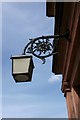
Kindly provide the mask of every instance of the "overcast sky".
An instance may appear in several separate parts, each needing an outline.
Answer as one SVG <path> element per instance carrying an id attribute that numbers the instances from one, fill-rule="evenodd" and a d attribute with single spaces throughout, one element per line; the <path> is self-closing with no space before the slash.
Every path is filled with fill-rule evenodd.
<path id="1" fill-rule="evenodd" d="M 37 59 L 38 58 L 33 57 L 35 68 L 33 72 L 32 81 L 31 83 L 15 83 L 15 82 L 11 74 L 11 61 L 10 59 L 11 55 L 15 55 L 22 54 L 24 48 L 27 42 L 28 43 L 29 42 L 29 38 L 33 38 L 38 37 L 44 35 L 49 35 L 54 33 L 54 29 L 53 31 L 54 25 L 54 18 L 48 18 L 46 15 L 46 5 L 44 2 L 34 3 L 36 2 L 31 3 L 27 2 L 23 3 L 16 2 L 18 3 L 11 3 L 7 2 L 9 3 L 3 3 L 2 8 L 2 88 L 2 96 L 3 94 L 2 103 L 2 117 L 5 118 L 3 117 L 10 118 L 8 117 L 15 118 L 67 118 L 66 102 L 64 97 L 61 91 L 61 82 L 62 78 L 60 75 L 56 76 L 52 72 L 52 62 L 51 58 L 47 59 L 46 63 L 43 65 L 41 60 Z"/>

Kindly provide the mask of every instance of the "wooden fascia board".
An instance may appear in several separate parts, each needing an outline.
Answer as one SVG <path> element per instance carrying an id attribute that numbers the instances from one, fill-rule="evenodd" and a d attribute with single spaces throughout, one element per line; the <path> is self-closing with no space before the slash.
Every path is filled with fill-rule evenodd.
<path id="1" fill-rule="evenodd" d="M 46 16 L 51 17 L 55 17 L 55 2 L 52 2 L 46 1 Z"/>
<path id="2" fill-rule="evenodd" d="M 56 3 L 56 7 L 55 16 L 55 29 L 54 27 L 55 31 L 54 34 L 60 34 L 60 29 L 62 17 L 63 11 L 63 3 Z M 60 74 L 61 72 L 61 71 L 58 64 L 55 63 L 58 63 L 59 54 L 55 54 L 57 55 L 53 56 L 53 60 L 52 71 L 53 72 L 56 74 Z M 56 48 L 54 52 L 57 52 L 58 50 L 58 46 L 56 46 Z M 56 42 L 54 39 L 54 44 Z"/>

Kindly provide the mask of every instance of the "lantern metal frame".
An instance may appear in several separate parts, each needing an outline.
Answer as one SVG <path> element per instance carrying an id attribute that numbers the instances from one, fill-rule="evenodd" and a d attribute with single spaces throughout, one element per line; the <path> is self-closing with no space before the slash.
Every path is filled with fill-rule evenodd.
<path id="1" fill-rule="evenodd" d="M 58 42 L 59 39 L 60 41 L 60 38 L 64 38 L 68 40 L 69 42 L 69 30 L 67 30 L 64 34 L 58 35 L 53 35 L 43 36 L 35 38 L 29 39 L 31 41 L 25 46 L 24 51 L 22 54 L 25 55 L 28 53 L 31 54 L 40 59 L 43 61 L 43 65 L 45 63 L 45 59 L 48 57 L 49 57 L 58 53 L 59 52 L 55 52 L 55 49 Z"/>

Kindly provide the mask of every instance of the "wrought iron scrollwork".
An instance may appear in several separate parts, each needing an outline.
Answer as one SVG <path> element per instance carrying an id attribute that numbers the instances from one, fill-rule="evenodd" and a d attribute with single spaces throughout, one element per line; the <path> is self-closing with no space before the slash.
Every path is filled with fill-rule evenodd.
<path id="1" fill-rule="evenodd" d="M 54 38 L 56 41 L 59 40 L 59 38 L 68 38 L 69 34 L 68 30 L 65 34 L 59 35 L 44 36 L 35 38 L 34 39 L 30 39 L 30 42 L 26 45 L 24 49 L 24 53 L 23 54 L 25 55 L 27 53 L 33 54 L 34 56 L 42 60 L 43 60 L 43 65 L 45 62 L 45 58 L 58 53 L 59 52 L 54 52 L 57 42 L 55 42 L 55 45 L 54 42 Z"/>

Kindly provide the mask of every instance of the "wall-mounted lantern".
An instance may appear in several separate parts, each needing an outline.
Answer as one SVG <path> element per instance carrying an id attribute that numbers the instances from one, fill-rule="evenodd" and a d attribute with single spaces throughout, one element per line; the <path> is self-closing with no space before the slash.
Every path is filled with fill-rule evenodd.
<path id="1" fill-rule="evenodd" d="M 21 55 L 19 56 L 15 56 L 11 57 L 12 61 L 12 75 L 16 82 L 30 82 L 32 77 L 33 68 L 34 68 L 32 57 L 32 56 Z"/>
<path id="2" fill-rule="evenodd" d="M 59 39 L 62 38 L 67 38 L 65 39 L 69 40 L 69 32 L 67 29 L 66 33 L 59 35 L 55 35 L 45 36 L 39 37 L 32 39 L 30 39 L 30 42 L 25 46 L 24 51 L 22 54 L 23 55 L 17 56 L 15 56 L 11 57 L 12 61 L 12 75 L 14 78 L 16 82 L 27 82 L 31 81 L 32 75 L 33 70 L 34 66 L 32 58 L 32 56 L 27 56 L 26 53 L 27 53 L 31 54 L 40 59 L 43 61 L 43 65 L 45 62 L 45 58 L 46 58 L 50 56 L 58 53 L 59 52 L 55 52 L 55 48 L 57 44 Z M 54 41 L 55 39 L 55 43 Z"/>

